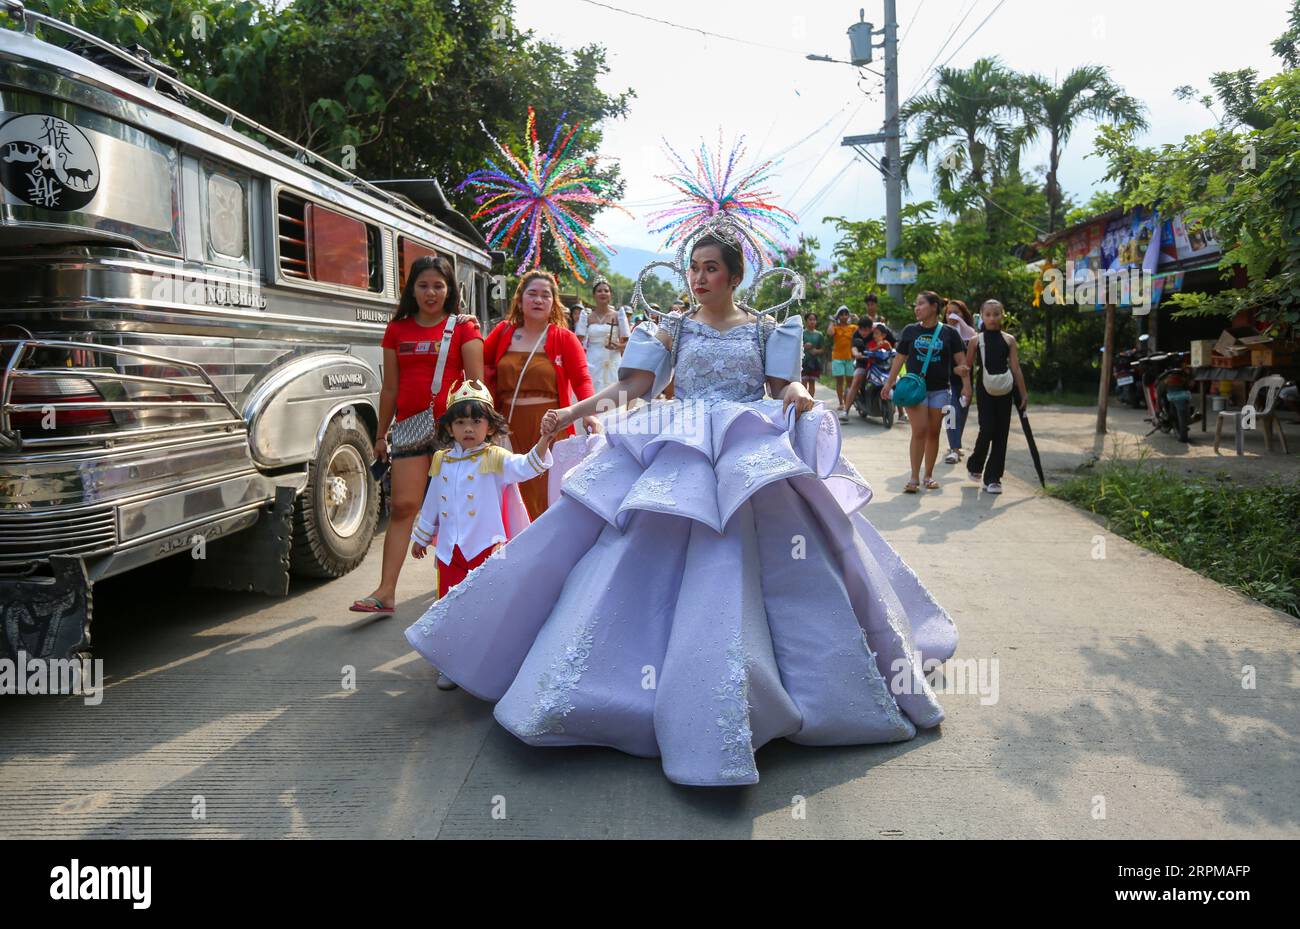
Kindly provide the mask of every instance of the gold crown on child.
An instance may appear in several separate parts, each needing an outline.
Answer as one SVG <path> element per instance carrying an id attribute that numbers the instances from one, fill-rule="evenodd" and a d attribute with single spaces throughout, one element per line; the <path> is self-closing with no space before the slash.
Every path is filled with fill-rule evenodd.
<path id="1" fill-rule="evenodd" d="M 467 400 L 476 400 L 484 403 L 490 408 L 494 409 L 493 399 L 491 393 L 481 381 L 474 379 L 463 381 L 461 386 L 451 393 L 448 399 L 448 408 L 459 402 Z"/>

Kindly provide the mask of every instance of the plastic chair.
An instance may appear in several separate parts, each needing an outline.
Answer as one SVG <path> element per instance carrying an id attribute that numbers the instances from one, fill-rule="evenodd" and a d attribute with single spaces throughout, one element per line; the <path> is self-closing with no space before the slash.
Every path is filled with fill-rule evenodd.
<path id="1" fill-rule="evenodd" d="M 1267 451 L 1272 451 L 1272 430 L 1276 427 L 1284 454 L 1290 454 L 1283 428 L 1274 410 L 1278 396 L 1286 380 L 1280 375 L 1271 375 L 1260 379 L 1253 384 L 1246 403 L 1255 409 L 1255 421 L 1262 427 Z M 1219 411 L 1215 431 L 1214 450 L 1218 452 L 1225 419 L 1231 420 L 1234 426 L 1236 454 L 1244 455 L 1244 432 L 1242 422 L 1242 411 Z"/>

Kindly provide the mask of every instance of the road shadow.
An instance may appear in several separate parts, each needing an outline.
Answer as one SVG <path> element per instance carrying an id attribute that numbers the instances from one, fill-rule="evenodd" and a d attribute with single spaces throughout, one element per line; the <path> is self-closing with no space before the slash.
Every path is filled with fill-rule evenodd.
<path id="1" fill-rule="evenodd" d="M 939 545 L 948 542 L 952 536 L 973 530 L 986 520 L 999 517 L 1034 499 L 1014 494 L 997 495 L 983 492 L 978 484 L 953 478 L 942 482 L 939 491 L 922 491 L 918 494 L 905 494 L 902 489 L 911 476 L 906 472 L 873 483 L 873 488 L 883 485 L 883 493 L 879 489 L 861 513 L 880 531 L 920 530 L 916 542 L 926 545 Z M 927 494 L 957 501 L 957 507 L 939 510 L 923 508 L 921 498 Z"/>
<path id="2" fill-rule="evenodd" d="M 1230 647 L 1218 641 L 1167 647 L 1147 636 L 1116 640 L 1113 648 L 1082 647 L 1078 651 L 1086 663 L 1091 690 L 1105 689 L 1105 696 L 1078 696 L 1064 712 L 1018 714 L 1000 726 L 995 771 L 1045 801 L 1059 801 L 1068 780 L 1078 780 L 1077 767 L 1106 772 L 1134 765 L 1163 770 L 1180 781 L 1179 792 L 1222 806 L 1226 820 L 1241 826 L 1264 826 L 1294 830 L 1300 823 L 1300 703 L 1296 702 L 1294 683 L 1298 662 L 1295 653 Z M 1020 753 L 1025 744 L 1052 745 L 1053 751 L 1035 754 L 1032 780 L 1024 779 L 1025 763 Z M 1149 803 L 1148 797 L 1110 798 L 1111 810 L 1119 803 Z M 1243 688 L 1247 667 L 1255 668 L 1255 689 Z"/>

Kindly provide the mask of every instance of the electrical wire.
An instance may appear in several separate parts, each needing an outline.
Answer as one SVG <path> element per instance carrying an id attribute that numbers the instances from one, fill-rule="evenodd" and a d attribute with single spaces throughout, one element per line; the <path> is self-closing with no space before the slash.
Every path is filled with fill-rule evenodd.
<path id="1" fill-rule="evenodd" d="M 943 63 L 940 68 L 946 67 L 949 63 L 998 11 L 1004 5 L 1007 0 L 1000 0 L 993 9 L 966 39 Z"/>
<path id="2" fill-rule="evenodd" d="M 791 202 L 799 191 L 805 186 L 822 162 L 832 149 L 837 144 L 838 140 L 833 138 L 830 145 L 829 144 L 812 168 L 790 196 Z M 838 135 L 842 136 L 852 122 L 868 100 L 864 98 L 845 123 Z"/>
<path id="3" fill-rule="evenodd" d="M 822 199 L 826 196 L 829 192 L 843 177 L 847 172 L 860 159 L 856 155 L 816 194 L 806 203 L 802 209 L 795 211 L 797 215 L 804 216 Z"/>
<path id="4" fill-rule="evenodd" d="M 975 190 L 974 192 L 978 194 L 988 203 L 1007 215 L 1019 221 L 1041 235 L 1045 236 L 1050 234 L 1022 217 L 1010 211 L 993 200 L 981 191 Z"/>
<path id="5" fill-rule="evenodd" d="M 853 102 L 852 99 L 846 101 L 843 105 L 819 126 L 801 139 L 763 160 L 775 160 L 789 153 L 822 132 L 828 126 Z"/>
<path id="6" fill-rule="evenodd" d="M 761 48 L 789 53 L 804 58 L 805 54 L 788 48 L 761 43 L 713 32 L 696 27 L 683 25 L 637 12 L 624 9 L 596 0 L 578 0 L 584 3 L 611 11 L 701 35 Z"/>
<path id="7" fill-rule="evenodd" d="M 978 0 L 971 0 L 970 6 L 962 17 L 950 31 L 947 37 L 920 75 L 907 94 L 907 101 L 899 108 L 903 110 L 921 88 L 928 84 L 931 77 L 931 69 L 978 4 Z"/>
<path id="8" fill-rule="evenodd" d="M 900 44 L 906 41 L 907 37 L 918 18 L 921 11 L 925 4 L 925 0 L 921 0 L 911 20 L 905 30 L 900 42 Z"/>

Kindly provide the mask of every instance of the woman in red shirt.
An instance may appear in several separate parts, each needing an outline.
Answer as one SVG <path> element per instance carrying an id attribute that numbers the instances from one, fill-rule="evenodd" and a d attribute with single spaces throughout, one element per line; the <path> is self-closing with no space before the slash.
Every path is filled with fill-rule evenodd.
<path id="1" fill-rule="evenodd" d="M 412 262 L 397 310 L 383 337 L 383 378 L 375 452 L 380 460 L 392 460 L 390 522 L 385 536 L 380 583 L 373 593 L 351 605 L 352 612 L 393 613 L 396 588 L 413 522 L 423 500 L 434 444 L 390 450 L 387 435 L 393 422 L 407 419 L 431 408 L 435 420 L 445 412 L 450 387 L 465 379 L 483 379 L 483 340 L 475 317 L 452 313 L 460 304 L 453 264 L 442 256 L 425 256 Z M 439 389 L 434 393 L 432 384 L 446 327 L 451 319 L 453 328 Z"/>
<path id="2" fill-rule="evenodd" d="M 507 418 L 513 448 L 522 449 L 535 445 L 541 434 L 541 421 L 546 412 L 588 398 L 594 393 L 583 342 L 566 327 L 567 313 L 559 298 L 558 283 L 549 272 L 537 270 L 526 273 L 515 290 L 507 317 L 492 330 L 484 344 L 485 382 L 493 393 L 496 409 Z M 531 520 L 537 519 L 548 507 L 548 478 L 544 475 L 518 485 Z M 597 417 L 591 416 L 584 421 L 589 432 L 602 431 Z M 568 427 L 567 435 L 575 435 L 574 428 Z"/>

